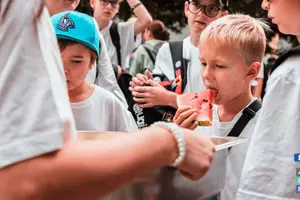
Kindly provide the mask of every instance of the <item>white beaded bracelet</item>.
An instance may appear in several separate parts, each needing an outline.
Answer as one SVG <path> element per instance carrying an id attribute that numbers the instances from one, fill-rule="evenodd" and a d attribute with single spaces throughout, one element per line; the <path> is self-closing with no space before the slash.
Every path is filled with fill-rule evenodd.
<path id="1" fill-rule="evenodd" d="M 168 128 L 168 129 L 172 134 L 175 138 L 177 142 L 177 146 L 178 148 L 179 154 L 178 158 L 174 161 L 174 163 L 169 166 L 174 167 L 176 167 L 175 168 L 179 166 L 183 161 L 185 157 L 186 153 L 186 148 L 184 134 L 181 128 L 177 125 L 173 123 L 161 122 L 157 122 L 152 125 L 153 126 L 164 126 Z"/>

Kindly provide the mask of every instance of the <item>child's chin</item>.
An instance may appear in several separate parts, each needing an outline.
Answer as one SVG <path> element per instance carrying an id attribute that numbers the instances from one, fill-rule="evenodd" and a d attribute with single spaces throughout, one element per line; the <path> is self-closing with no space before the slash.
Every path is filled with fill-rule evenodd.
<path id="1" fill-rule="evenodd" d="M 213 102 L 213 104 L 218 105 L 222 104 L 222 102 L 218 99 L 214 99 Z"/>

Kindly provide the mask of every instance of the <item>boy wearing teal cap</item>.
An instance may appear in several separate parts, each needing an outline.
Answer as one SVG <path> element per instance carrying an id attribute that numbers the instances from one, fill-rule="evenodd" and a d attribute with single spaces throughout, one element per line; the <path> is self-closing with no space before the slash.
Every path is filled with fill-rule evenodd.
<path id="1" fill-rule="evenodd" d="M 111 93 L 93 84 L 90 84 L 86 79 L 88 72 L 94 67 L 96 59 L 99 57 L 101 47 L 100 45 L 97 24 L 93 18 L 85 14 L 74 11 L 69 11 L 65 12 L 59 13 L 52 17 L 52 21 L 58 41 L 60 49 L 66 77 L 69 96 L 77 130 L 106 131 L 121 131 L 126 132 L 136 130 L 137 128 L 131 115 L 120 101 Z"/>

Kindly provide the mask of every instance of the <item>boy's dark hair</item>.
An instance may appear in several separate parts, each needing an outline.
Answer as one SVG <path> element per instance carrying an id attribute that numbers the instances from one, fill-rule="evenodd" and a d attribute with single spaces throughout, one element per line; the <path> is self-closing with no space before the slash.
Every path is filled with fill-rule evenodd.
<path id="1" fill-rule="evenodd" d="M 71 40 L 67 40 L 59 39 L 58 42 L 59 48 L 61 52 L 67 47 L 75 44 L 82 44 Z M 92 51 L 91 52 L 91 56 L 90 63 L 93 64 L 97 59 L 96 53 Z"/>
<path id="2" fill-rule="evenodd" d="M 159 40 L 168 41 L 170 39 L 170 35 L 163 22 L 159 20 L 154 20 L 151 24 L 151 25 L 146 29 L 150 31 L 154 38 Z"/>

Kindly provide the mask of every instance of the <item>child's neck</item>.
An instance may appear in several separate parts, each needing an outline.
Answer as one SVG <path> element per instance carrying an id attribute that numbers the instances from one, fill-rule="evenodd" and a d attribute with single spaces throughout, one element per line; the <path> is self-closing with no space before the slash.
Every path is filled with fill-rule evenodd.
<path id="1" fill-rule="evenodd" d="M 190 36 L 190 40 L 193 46 L 198 47 L 201 34 L 202 33 L 195 33 L 191 32 Z"/>
<path id="2" fill-rule="evenodd" d="M 94 85 L 90 84 L 86 81 L 85 80 L 82 84 L 75 88 L 71 90 L 68 90 L 69 99 L 71 103 L 73 103 L 80 102 L 85 100 L 89 97 L 91 96 L 94 91 Z"/>
<path id="3" fill-rule="evenodd" d="M 102 30 L 109 25 L 110 21 L 98 20 L 97 21 L 98 25 L 100 30 Z"/>
<path id="4" fill-rule="evenodd" d="M 241 94 L 227 103 L 218 106 L 218 113 L 220 122 L 228 122 L 232 121 L 235 116 L 250 103 L 253 98 L 253 97 L 250 91 L 249 92 Z"/>

